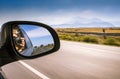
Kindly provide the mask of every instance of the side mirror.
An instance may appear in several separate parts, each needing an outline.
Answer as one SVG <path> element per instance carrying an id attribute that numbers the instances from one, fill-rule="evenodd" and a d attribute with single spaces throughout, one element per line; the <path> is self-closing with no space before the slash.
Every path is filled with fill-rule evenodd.
<path id="1" fill-rule="evenodd" d="M 27 21 L 14 21 L 6 23 L 2 26 L 1 38 L 2 44 L 1 50 L 2 49 L 4 49 L 7 53 L 8 54 L 4 53 L 1 53 L 0 55 L 3 54 L 7 54 L 5 55 L 3 56 L 8 56 L 12 58 L 17 60 L 24 59 L 29 59 L 38 57 L 46 55 L 56 51 L 60 48 L 60 43 L 57 33 L 49 26 L 42 23 L 33 22 Z"/>

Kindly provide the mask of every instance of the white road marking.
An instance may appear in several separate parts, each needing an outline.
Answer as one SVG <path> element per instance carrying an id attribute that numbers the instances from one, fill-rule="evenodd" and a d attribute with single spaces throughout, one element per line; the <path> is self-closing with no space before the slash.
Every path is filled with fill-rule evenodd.
<path id="1" fill-rule="evenodd" d="M 24 62 L 22 61 L 17 61 L 20 63 L 31 71 L 35 74 L 42 78 L 43 79 L 51 79 L 49 78 L 35 69 Z"/>

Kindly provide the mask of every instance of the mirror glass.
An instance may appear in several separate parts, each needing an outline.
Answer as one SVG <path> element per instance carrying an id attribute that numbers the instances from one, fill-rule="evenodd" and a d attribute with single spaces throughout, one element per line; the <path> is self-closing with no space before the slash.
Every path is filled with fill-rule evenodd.
<path id="1" fill-rule="evenodd" d="M 16 50 L 22 55 L 27 56 L 31 56 L 38 55 L 42 53 L 44 53 L 53 49 L 54 47 L 54 40 L 51 34 L 46 28 L 34 25 L 20 24 L 18 25 L 14 25 L 13 29 L 12 30 L 14 45 Z"/>

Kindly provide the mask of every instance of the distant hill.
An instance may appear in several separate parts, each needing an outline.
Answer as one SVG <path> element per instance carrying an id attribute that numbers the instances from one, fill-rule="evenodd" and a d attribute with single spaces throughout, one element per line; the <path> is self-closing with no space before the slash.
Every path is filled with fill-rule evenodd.
<path id="1" fill-rule="evenodd" d="M 102 20 L 96 18 L 90 19 L 81 18 L 77 18 L 77 20 L 75 17 L 75 20 L 69 22 L 64 24 L 56 25 L 51 25 L 55 28 L 93 28 L 91 27 L 96 28 L 94 27 L 101 28 L 101 27 L 104 28 L 109 27 L 110 28 L 115 27 L 112 23 L 106 22 Z"/>

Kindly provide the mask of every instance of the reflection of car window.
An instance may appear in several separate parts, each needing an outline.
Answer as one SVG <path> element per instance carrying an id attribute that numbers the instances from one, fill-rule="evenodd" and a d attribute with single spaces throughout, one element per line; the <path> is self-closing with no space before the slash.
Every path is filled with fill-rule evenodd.
<path id="1" fill-rule="evenodd" d="M 24 38 L 26 43 L 26 49 L 23 49 L 25 50 L 20 53 L 25 56 L 30 56 L 32 54 L 33 50 L 33 46 L 31 41 L 25 31 L 21 28 L 20 28 L 22 33 L 23 33 Z"/>
<path id="2" fill-rule="evenodd" d="M 27 46 L 27 48 L 33 47 L 32 46 L 32 45 L 31 41 L 27 35 L 24 31 L 23 29 L 20 30 L 23 32 L 24 36 Z"/>

